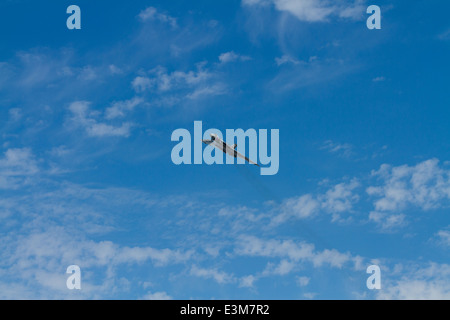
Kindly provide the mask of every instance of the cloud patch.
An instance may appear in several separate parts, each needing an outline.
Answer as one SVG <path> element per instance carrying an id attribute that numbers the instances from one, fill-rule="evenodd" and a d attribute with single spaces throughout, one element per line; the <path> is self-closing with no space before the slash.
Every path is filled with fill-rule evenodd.
<path id="1" fill-rule="evenodd" d="M 327 22 L 333 17 L 348 19 L 360 19 L 363 14 L 365 9 L 363 0 L 359 0 L 349 1 L 345 0 L 336 2 L 332 2 L 325 0 L 242 0 L 242 4 L 247 7 L 258 6 L 268 7 L 269 6 L 273 6 L 277 11 L 289 13 L 299 20 L 307 22 Z"/>
<path id="2" fill-rule="evenodd" d="M 83 128 L 88 135 L 92 137 L 129 137 L 132 125 L 130 122 L 126 122 L 118 126 L 111 125 L 97 120 L 99 116 L 98 112 L 92 111 L 90 109 L 90 102 L 84 101 L 77 101 L 70 104 L 69 109 L 72 115 L 71 121 L 75 126 Z M 128 106 L 129 109 L 132 104 L 123 103 L 122 105 L 116 105 L 107 110 L 107 117 L 113 118 L 124 114 L 122 110 Z"/>

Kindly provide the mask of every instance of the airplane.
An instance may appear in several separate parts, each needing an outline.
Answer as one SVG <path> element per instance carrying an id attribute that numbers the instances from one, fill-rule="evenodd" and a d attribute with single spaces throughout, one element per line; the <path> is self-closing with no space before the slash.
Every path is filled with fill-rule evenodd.
<path id="1" fill-rule="evenodd" d="M 202 142 L 208 145 L 212 145 L 211 144 L 221 150 L 225 153 L 236 158 L 239 157 L 246 160 L 248 162 L 259 167 L 259 165 L 243 155 L 236 150 L 237 144 L 230 146 L 227 144 L 222 140 L 215 134 L 210 134 L 211 138 L 211 140 L 202 140 Z"/>

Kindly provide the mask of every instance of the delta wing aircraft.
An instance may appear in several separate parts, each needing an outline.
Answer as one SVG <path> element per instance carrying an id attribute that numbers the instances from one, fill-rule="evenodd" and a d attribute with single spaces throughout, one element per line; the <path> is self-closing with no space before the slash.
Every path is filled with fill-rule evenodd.
<path id="1" fill-rule="evenodd" d="M 212 145 L 217 148 L 221 150 L 225 153 L 236 158 L 239 157 L 246 160 L 248 162 L 259 167 L 259 165 L 243 155 L 236 150 L 237 145 L 230 146 L 220 139 L 218 135 L 214 134 L 210 134 L 211 136 L 211 140 L 202 140 L 202 142 L 208 145 Z"/>

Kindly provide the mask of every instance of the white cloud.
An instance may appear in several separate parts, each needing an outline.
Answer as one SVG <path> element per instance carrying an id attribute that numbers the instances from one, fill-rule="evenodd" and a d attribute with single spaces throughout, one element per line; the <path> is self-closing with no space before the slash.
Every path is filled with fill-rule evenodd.
<path id="1" fill-rule="evenodd" d="M 9 110 L 9 112 L 10 120 L 14 122 L 19 120 L 21 119 L 23 115 L 22 114 L 22 109 L 18 108 L 13 108 Z"/>
<path id="2" fill-rule="evenodd" d="M 239 287 L 248 288 L 252 288 L 254 287 L 254 283 L 257 279 L 258 278 L 253 275 L 247 275 L 249 276 L 245 276 L 239 279 Z"/>
<path id="3" fill-rule="evenodd" d="M 36 175 L 39 171 L 38 164 L 34 156 L 29 148 L 12 148 L 5 151 L 3 158 L 0 158 L 0 189 L 15 189 L 22 185 L 27 183 L 30 177 Z"/>
<path id="4" fill-rule="evenodd" d="M 300 276 L 302 277 L 296 277 L 297 283 L 299 286 L 304 287 L 308 285 L 310 281 L 310 278 L 305 276 Z"/>
<path id="5" fill-rule="evenodd" d="M 374 212 L 370 212 L 369 216 L 369 220 L 374 222 L 380 227 L 381 231 L 385 232 L 389 232 L 399 228 L 403 227 L 407 224 L 406 217 L 404 214 L 387 214 L 387 213 L 372 211 Z"/>
<path id="6" fill-rule="evenodd" d="M 96 60 L 89 64 L 80 64 L 81 57 L 79 52 L 65 48 L 56 49 L 40 48 L 35 48 L 28 51 L 18 52 L 12 60 L 8 64 L 4 65 L 0 62 L 0 83 L 6 87 L 14 94 L 14 98 L 22 104 L 22 109 L 30 111 L 28 107 L 29 106 L 37 103 L 38 98 L 41 105 L 51 105 L 77 95 L 81 91 L 90 90 L 104 86 L 107 78 L 122 72 L 121 70 L 109 61 L 111 57 L 107 57 L 103 52 L 96 55 Z M 23 95 L 24 91 L 29 91 L 27 95 Z M 58 95 L 53 93 L 58 91 Z"/>
<path id="7" fill-rule="evenodd" d="M 87 127 L 86 130 L 89 136 L 98 137 L 109 137 L 113 136 L 124 137 L 128 137 L 130 134 L 131 124 L 129 123 L 125 123 L 123 124 L 119 127 L 117 127 L 103 123 L 93 123 L 93 124 Z"/>
<path id="8" fill-rule="evenodd" d="M 249 256 L 279 257 L 287 257 L 294 261 L 310 258 L 314 255 L 314 245 L 306 243 L 298 243 L 288 240 L 283 241 L 273 240 L 264 240 L 251 236 L 243 236 L 237 244 L 236 249 L 236 253 L 240 255 Z"/>
<path id="9" fill-rule="evenodd" d="M 91 81 L 96 80 L 99 76 L 97 72 L 93 67 L 89 66 L 85 66 L 80 70 L 77 78 L 80 80 L 85 81 Z"/>
<path id="10" fill-rule="evenodd" d="M 194 256 L 203 260 L 202 267 L 195 266 L 187 269 L 191 276 L 212 280 L 220 284 L 234 284 L 241 287 L 254 288 L 256 280 L 266 276 L 290 276 L 298 286 L 307 285 L 310 280 L 297 278 L 295 272 L 304 269 L 304 264 L 317 268 L 339 268 L 350 267 L 360 271 L 364 264 L 364 258 L 331 248 L 318 250 L 312 243 L 295 241 L 286 234 L 283 239 L 266 239 L 262 237 L 242 236 L 236 242 L 236 234 L 251 229 L 261 235 L 268 231 L 264 225 L 273 215 L 263 213 L 261 209 L 238 206 L 225 206 L 221 203 L 205 205 L 189 199 L 189 209 L 175 208 L 185 220 L 177 219 L 177 226 L 171 225 L 176 230 L 184 230 L 191 235 L 190 224 L 205 231 L 196 233 L 200 239 L 186 239 L 187 243 L 179 249 L 156 248 L 151 245 L 137 246 L 121 244 L 106 240 L 94 240 L 87 238 L 88 234 L 102 235 L 112 226 L 107 223 L 109 218 L 116 219 L 119 211 L 129 212 L 129 208 L 139 204 L 138 210 L 154 206 L 155 199 L 141 198 L 141 193 L 135 190 L 88 190 L 84 188 L 72 188 L 68 191 L 48 192 L 39 197 L 33 194 L 18 198 L 14 203 L 6 204 L 4 199 L 0 200 L 0 216 L 11 210 L 10 215 L 22 217 L 13 223 L 29 221 L 15 232 L 6 233 L 0 240 L 7 244 L 0 257 L 12 269 L 0 270 L 0 278 L 8 278 L 18 270 L 20 277 L 13 279 L 9 290 L 1 280 L 0 289 L 6 290 L 0 295 L 14 297 L 25 288 L 31 290 L 38 286 L 42 287 L 31 297 L 57 297 L 61 292 L 65 292 L 61 276 L 54 276 L 63 265 L 79 263 L 88 268 L 97 268 L 96 276 L 103 274 L 97 281 L 102 284 L 95 286 L 95 278 L 86 279 L 87 290 L 84 297 L 107 296 L 111 290 L 127 284 L 127 280 L 118 278 L 118 268 L 129 267 L 132 271 L 136 266 L 153 267 L 179 265 L 185 270 L 185 263 L 193 261 L 195 249 L 189 249 L 194 242 L 202 253 Z M 350 212 L 358 198 L 355 191 L 361 182 L 353 180 L 334 185 L 323 193 L 312 194 L 300 201 L 287 201 L 283 204 L 298 211 L 299 217 L 310 217 L 319 212 L 334 213 Z M 442 284 L 444 279 L 430 278 L 426 273 L 437 274 L 437 269 L 431 269 L 419 276 L 413 276 L 411 281 L 406 278 L 385 283 L 391 287 L 384 297 L 405 296 L 411 285 L 422 288 L 425 297 L 445 296 L 449 290 Z M 254 257 L 261 263 L 263 270 L 252 275 L 235 275 L 238 269 L 220 269 L 206 265 L 208 261 L 217 262 L 217 250 L 213 249 L 208 255 L 202 248 L 220 248 L 220 255 L 236 264 Z M 14 151 L 0 159 L 1 166 L 13 168 L 22 168 L 21 162 L 36 161 L 30 150 L 21 153 Z M 81 105 L 72 109 L 74 117 L 99 118 L 101 114 Z M 397 213 L 381 211 L 383 215 L 379 220 L 388 229 L 398 224 Z M 165 298 L 165 293 L 152 290 L 146 298 Z M 171 198 L 162 207 L 164 213 L 170 212 Z M 442 240 L 446 239 L 446 230 L 440 230 L 436 235 Z M 417 183 L 429 180 L 419 175 L 412 179 Z M 14 169 L 18 172 L 32 173 L 36 171 Z M 201 209 L 208 218 L 202 220 Z M 90 212 L 103 209 L 104 213 Z M 91 209 L 94 202 L 97 210 Z M 116 221 L 116 226 L 121 227 L 121 223 Z M 372 216 L 374 222 L 378 217 Z M 428 172 L 424 169 L 417 172 Z M 392 170 L 387 170 L 389 176 Z M 273 235 L 273 229 L 268 232 Z"/>
<path id="11" fill-rule="evenodd" d="M 164 249 L 157 249 L 150 247 L 131 247 L 121 246 L 109 241 L 102 241 L 98 242 L 75 237 L 65 234 L 63 229 L 59 227 L 55 227 L 43 232 L 32 233 L 19 239 L 14 254 L 14 259 L 20 259 L 22 267 L 37 265 L 45 265 L 46 259 L 49 264 L 58 262 L 62 264 L 67 264 L 71 261 L 86 267 L 103 266 L 113 266 L 123 264 L 138 264 L 147 261 L 152 261 L 157 267 L 173 264 L 181 263 L 190 259 L 192 252 L 188 251 L 184 252 L 176 250 Z"/>
<path id="12" fill-rule="evenodd" d="M 447 247 L 450 247 L 450 226 L 445 229 L 441 230 L 438 231 L 435 236 L 437 237 L 439 243 Z"/>
<path id="13" fill-rule="evenodd" d="M 309 86 L 333 80 L 341 77 L 345 74 L 351 73 L 360 68 L 357 62 L 343 59 L 329 58 L 319 58 L 316 56 L 311 56 L 307 61 L 299 60 L 287 55 L 280 58 L 276 58 L 275 61 L 280 67 L 285 64 L 289 64 L 289 67 L 281 68 L 279 73 L 267 84 L 273 91 L 281 93 L 285 91 L 294 90 L 307 86 Z"/>
<path id="14" fill-rule="evenodd" d="M 275 60 L 276 64 L 279 66 L 286 64 L 292 64 L 296 65 L 305 62 L 303 62 L 292 57 L 288 55 L 284 55 L 281 57 L 276 57 Z"/>
<path id="15" fill-rule="evenodd" d="M 183 252 L 178 250 L 164 249 L 160 250 L 149 247 L 124 247 L 117 250 L 113 260 L 114 263 L 125 263 L 130 262 L 137 263 L 141 263 L 145 261 L 150 260 L 158 266 L 162 266 L 174 263 L 180 263 L 189 260 L 192 254 L 192 251 Z"/>
<path id="16" fill-rule="evenodd" d="M 13 149 L 9 149 L 4 153 L 4 157 L 0 161 L 1 175 L 8 176 L 31 175 L 37 173 L 38 169 L 36 162 L 30 148 L 14 148 Z"/>
<path id="17" fill-rule="evenodd" d="M 319 294 L 311 292 L 309 293 L 304 293 L 303 295 L 305 299 L 312 300 Z"/>
<path id="18" fill-rule="evenodd" d="M 105 115 L 106 119 L 112 119 L 125 116 L 126 112 L 132 111 L 135 107 L 144 102 L 142 98 L 135 97 L 135 98 L 129 100 L 116 102 L 110 107 L 105 110 Z"/>
<path id="19" fill-rule="evenodd" d="M 338 220 L 339 218 L 339 214 L 345 212 L 349 212 L 353 209 L 353 204 L 359 200 L 359 196 L 353 192 L 355 189 L 360 186 L 359 182 L 355 178 L 351 182 L 347 183 L 341 183 L 336 185 L 332 188 L 327 191 L 324 195 L 319 197 L 322 203 L 322 208 L 333 215 L 333 221 Z"/>
<path id="20" fill-rule="evenodd" d="M 139 93 L 150 92 L 156 94 L 159 99 L 155 100 L 155 104 L 168 106 L 189 100 L 196 100 L 204 98 L 222 95 L 227 92 L 227 86 L 221 80 L 217 72 L 209 69 L 205 67 L 206 63 L 198 63 L 196 70 L 185 71 L 177 70 L 170 72 L 164 67 L 159 66 L 149 71 L 147 74 L 138 76 L 133 80 L 132 85 L 135 91 Z"/>
<path id="21" fill-rule="evenodd" d="M 143 300 L 172 300 L 174 299 L 165 292 L 159 292 L 151 293 L 153 292 L 148 292 L 143 298 Z"/>
<path id="22" fill-rule="evenodd" d="M 354 179 L 348 183 L 340 183 L 331 188 L 323 194 L 314 195 L 308 194 L 297 197 L 290 198 L 283 201 L 278 210 L 281 211 L 273 218 L 272 223 L 277 224 L 284 222 L 291 218 L 303 219 L 312 217 L 321 212 L 324 212 L 332 215 L 332 221 L 339 221 L 341 218 L 341 214 L 346 212 L 351 213 L 354 204 L 359 201 L 359 196 L 354 191 L 361 184 L 355 179 Z"/>
<path id="23" fill-rule="evenodd" d="M 327 140 L 321 148 L 321 149 L 326 150 L 331 153 L 337 154 L 343 157 L 348 158 L 353 154 L 353 146 L 347 143 L 336 143 L 330 140 Z"/>
<path id="24" fill-rule="evenodd" d="M 237 54 L 233 51 L 229 51 L 231 52 L 222 53 L 219 57 L 219 61 L 222 63 L 226 63 L 238 61 L 247 61 L 252 59 L 250 57 Z"/>
<path id="25" fill-rule="evenodd" d="M 112 75 L 118 75 L 123 74 L 123 70 L 115 65 L 114 64 L 110 64 L 108 67 L 109 70 Z"/>
<path id="26" fill-rule="evenodd" d="M 0 271 L 0 288 L 10 289 L 0 291 L 0 297 L 4 299 L 21 299 L 28 297 L 32 299 L 97 298 L 109 296 L 117 290 L 126 291 L 130 284 L 128 280 L 119 276 L 117 269 L 121 266 L 130 267 L 147 263 L 147 267 L 159 268 L 169 265 L 182 264 L 191 259 L 194 250 L 174 250 L 166 248 L 161 249 L 148 246 L 131 247 L 104 240 L 92 240 L 86 237 L 93 232 L 101 236 L 108 228 L 108 215 L 102 216 L 92 207 L 93 203 L 101 207 L 109 206 L 110 214 L 122 201 L 136 203 L 140 202 L 135 192 L 127 194 L 124 190 L 94 190 L 60 186 L 61 190 L 54 192 L 37 192 L 31 195 L 0 200 L 0 212 L 9 211 L 15 213 L 4 228 L 14 227 L 15 232 L 0 235 L 0 242 L 6 244 L 0 253 L 0 258 L 4 264 Z M 78 295 L 67 290 L 65 268 L 73 264 L 79 265 L 82 270 L 82 289 Z M 163 298 L 162 293 L 156 293 L 154 298 Z"/>
<path id="27" fill-rule="evenodd" d="M 59 80 L 67 75 L 67 72 L 58 73 L 58 69 L 63 71 L 67 69 L 68 62 L 70 55 L 65 52 L 65 55 L 55 56 L 47 52 L 41 52 L 34 50 L 29 52 L 21 52 L 17 54 L 18 60 L 17 65 L 21 67 L 22 72 L 16 75 L 16 80 L 21 88 L 30 88 L 44 86 Z"/>
<path id="28" fill-rule="evenodd" d="M 138 17 L 139 17 L 141 21 L 154 21 L 156 20 L 165 23 L 169 24 L 172 28 L 176 28 L 177 26 L 177 19 L 169 15 L 158 12 L 159 11 L 155 8 L 153 7 L 149 7 L 139 13 Z"/>
<path id="29" fill-rule="evenodd" d="M 89 111 L 90 102 L 84 101 L 77 101 L 72 103 L 69 107 L 69 109 L 73 115 L 71 119 L 72 123 L 83 128 L 89 136 L 96 137 L 109 137 L 114 136 L 123 137 L 127 137 L 130 135 L 131 123 L 124 123 L 119 126 L 115 126 L 108 124 L 99 122 L 94 118 L 98 117 L 98 112 Z M 111 112 L 114 114 L 114 108 Z M 117 111 L 114 115 L 117 116 Z"/>
<path id="30" fill-rule="evenodd" d="M 450 291 L 449 287 L 445 283 L 441 282 L 418 280 L 403 280 L 399 281 L 393 286 L 383 290 L 378 296 L 379 299 L 394 300 L 450 300 Z"/>
<path id="31" fill-rule="evenodd" d="M 342 268 L 343 267 L 345 263 L 353 261 L 352 256 L 348 253 L 341 253 L 338 251 L 334 249 L 328 250 L 330 249 L 326 249 L 321 252 L 316 253 L 311 259 L 314 265 L 314 266 L 319 267 L 323 265 L 323 264 L 327 264 L 331 266 L 332 267 L 338 268 Z"/>
<path id="32" fill-rule="evenodd" d="M 323 22 L 328 21 L 331 17 L 336 16 L 341 18 L 360 19 L 363 15 L 365 11 L 364 2 L 363 0 L 346 1 L 346 0 L 335 3 L 325 0 L 242 0 L 242 4 L 249 7 L 258 5 L 261 6 L 266 6 L 273 5 L 278 11 L 287 12 L 291 14 L 301 21 L 312 22 Z"/>
<path id="33" fill-rule="evenodd" d="M 221 84 L 215 84 L 211 86 L 207 86 L 195 89 L 196 90 L 191 93 L 189 93 L 186 97 L 189 99 L 194 100 L 199 99 L 203 97 L 212 96 L 222 95 L 226 93 L 227 91 L 225 85 Z"/>
<path id="34" fill-rule="evenodd" d="M 366 192 L 373 200 L 373 207 L 368 216 L 369 221 L 374 222 L 382 232 L 392 232 L 406 226 L 409 222 L 408 216 L 403 212 L 410 208 L 417 208 L 427 211 L 448 206 L 450 202 L 450 171 L 436 159 L 431 159 L 413 166 L 404 165 L 396 167 L 388 165 L 382 165 L 378 171 L 373 171 L 371 177 L 378 179 L 375 183 L 370 182 L 365 185 Z M 322 213 L 332 214 L 332 222 L 340 222 L 352 219 L 351 215 L 348 219 L 344 219 L 343 213 L 351 213 L 355 211 L 355 205 L 360 203 L 360 196 L 356 191 L 361 185 L 360 181 L 353 179 L 349 182 L 341 183 L 332 187 L 324 193 L 306 194 L 286 199 L 272 211 L 272 226 L 276 226 L 291 219 L 307 219 Z M 334 147 L 329 150 L 335 152 L 348 148 L 334 144 L 327 144 L 327 147 Z M 444 230 L 442 234 L 445 239 Z"/>
<path id="35" fill-rule="evenodd" d="M 146 77 L 138 76 L 132 81 L 132 85 L 135 91 L 139 93 L 147 90 L 153 87 L 153 81 L 150 79 Z"/>
<path id="36" fill-rule="evenodd" d="M 438 159 L 431 159 L 412 166 L 405 165 L 396 167 L 388 165 L 382 165 L 378 171 L 374 171 L 372 175 L 380 180 L 381 185 L 367 187 L 367 192 L 369 195 L 377 198 L 374 203 L 375 211 L 382 212 L 397 212 L 410 206 L 414 206 L 426 211 L 441 207 L 450 199 L 450 171 L 440 167 Z"/>
<path id="37" fill-rule="evenodd" d="M 164 68 L 160 67 L 154 70 L 155 76 L 153 79 L 155 80 L 158 91 L 162 92 L 170 90 L 176 90 L 188 86 L 195 86 L 206 82 L 211 79 L 212 75 L 209 71 L 203 69 L 201 65 L 199 65 L 196 71 L 190 71 L 186 72 L 180 71 L 167 72 Z"/>
<path id="38" fill-rule="evenodd" d="M 266 276 L 276 275 L 283 276 L 288 274 L 292 272 L 296 266 L 296 263 L 287 259 L 282 259 L 278 264 L 274 264 L 270 262 L 267 264 L 266 269 L 262 272 L 262 276 Z"/>
<path id="39" fill-rule="evenodd" d="M 396 300 L 450 300 L 450 266 L 446 264 L 429 263 L 428 266 L 420 267 L 414 265 L 410 266 L 406 265 L 402 267 L 402 271 L 400 279 L 393 279 L 389 277 L 384 277 L 382 284 L 382 290 L 378 290 L 377 299 Z"/>
<path id="40" fill-rule="evenodd" d="M 191 270 L 190 271 L 190 275 L 207 279 L 212 279 L 216 281 L 216 282 L 220 284 L 224 284 L 229 283 L 235 281 L 235 280 L 234 276 L 222 271 L 215 269 L 209 268 L 211 269 L 200 268 L 196 266 L 192 266 Z"/>
<path id="41" fill-rule="evenodd" d="M 273 219 L 273 223 L 278 224 L 283 222 L 292 217 L 302 219 L 310 217 L 318 213 L 320 209 L 320 202 L 310 194 L 306 194 L 299 197 L 296 197 L 285 200 L 281 206 L 280 213 Z"/>
<path id="42" fill-rule="evenodd" d="M 375 82 L 381 82 L 386 80 L 385 77 L 381 76 L 380 76 L 373 78 L 372 81 Z"/>
<path id="43" fill-rule="evenodd" d="M 283 275 L 285 275 L 289 273 L 294 269 L 295 265 L 293 262 L 284 259 L 282 260 L 281 260 L 279 264 L 273 271 L 274 274 Z"/>
<path id="44" fill-rule="evenodd" d="M 276 239 L 265 240 L 252 236 L 242 236 L 236 245 L 235 253 L 244 256 L 252 256 L 272 258 L 281 258 L 280 264 L 277 267 L 269 266 L 265 273 L 286 274 L 294 269 L 295 263 L 302 262 L 311 262 L 315 267 L 319 267 L 326 265 L 337 268 L 342 268 L 347 263 L 352 263 L 354 268 L 356 268 L 358 259 L 352 256 L 348 253 L 341 253 L 334 249 L 326 249 L 322 251 L 316 251 L 314 245 L 309 243 L 303 242 L 297 243 L 290 240 L 274 240 Z"/>

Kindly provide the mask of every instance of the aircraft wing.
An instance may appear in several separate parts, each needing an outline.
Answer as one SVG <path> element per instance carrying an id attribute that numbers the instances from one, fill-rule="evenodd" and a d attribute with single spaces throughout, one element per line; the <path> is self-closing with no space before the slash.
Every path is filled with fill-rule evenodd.
<path id="1" fill-rule="evenodd" d="M 208 140 L 202 140 L 202 142 L 208 145 L 212 145 L 220 149 L 225 153 L 236 158 L 239 157 L 254 165 L 259 166 L 259 165 L 240 153 L 236 150 L 237 145 L 230 146 L 224 142 L 224 141 L 217 137 L 212 138 L 214 139 Z"/>
<path id="2" fill-rule="evenodd" d="M 257 166 L 259 166 L 259 165 L 248 158 L 240 153 L 234 148 L 236 147 L 231 147 L 225 143 L 224 143 L 225 145 L 225 149 L 224 147 L 226 153 L 236 158 L 239 157 L 246 160 L 248 162 Z"/>

